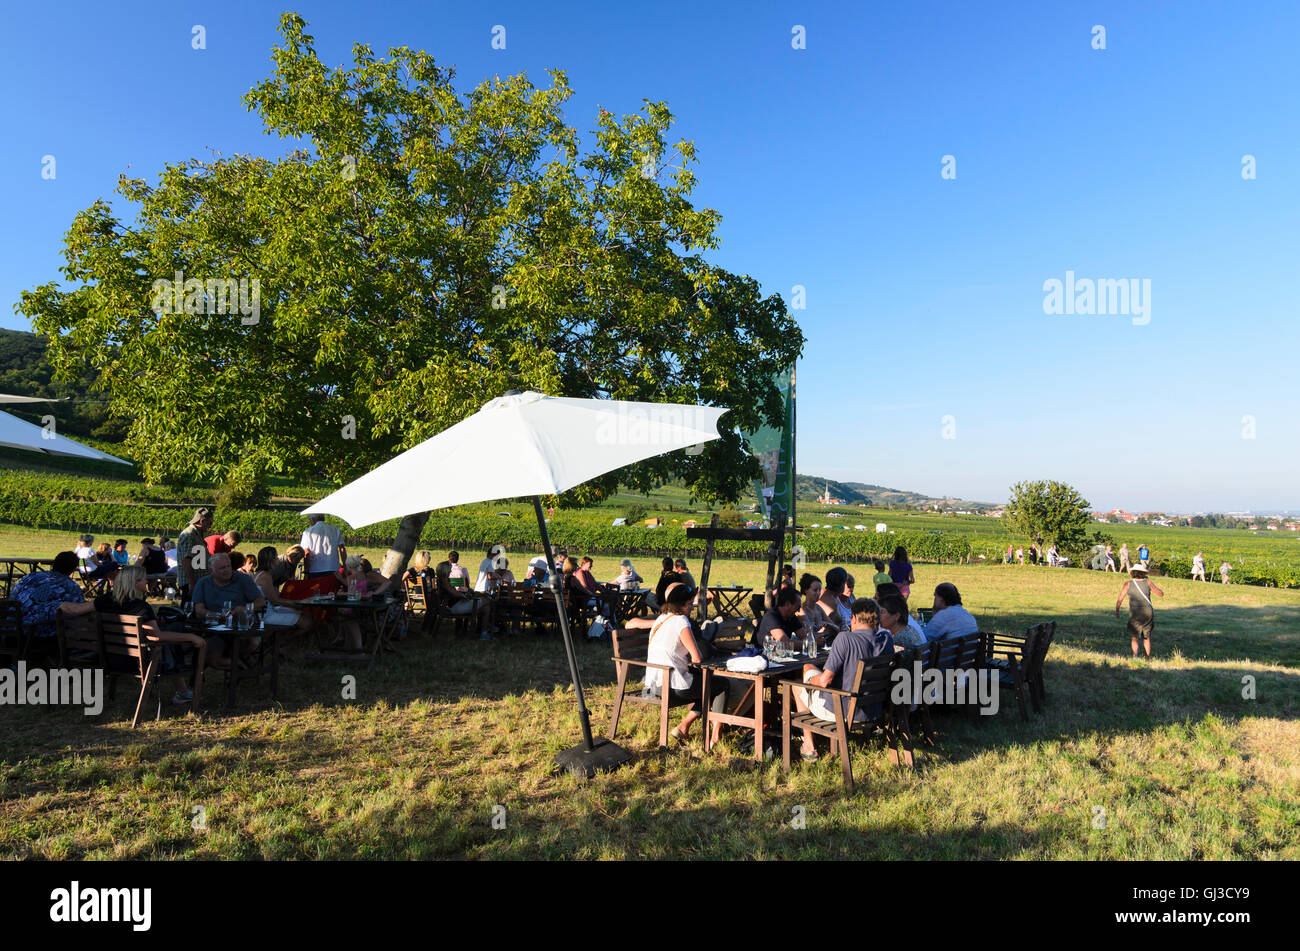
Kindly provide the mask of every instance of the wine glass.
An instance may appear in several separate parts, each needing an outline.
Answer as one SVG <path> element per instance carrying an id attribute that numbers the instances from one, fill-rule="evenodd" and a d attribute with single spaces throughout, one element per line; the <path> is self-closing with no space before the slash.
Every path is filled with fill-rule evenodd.
<path id="1" fill-rule="evenodd" d="M 229 599 L 222 603 L 221 614 L 221 620 L 228 623 L 231 620 L 233 611 L 232 607 L 232 603 Z"/>

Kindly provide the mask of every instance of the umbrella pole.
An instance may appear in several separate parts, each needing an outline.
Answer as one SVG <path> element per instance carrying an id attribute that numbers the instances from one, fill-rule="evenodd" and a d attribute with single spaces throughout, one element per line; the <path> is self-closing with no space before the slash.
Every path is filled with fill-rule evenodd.
<path id="1" fill-rule="evenodd" d="M 574 643 L 561 588 L 562 579 L 553 558 L 549 536 L 539 496 L 534 496 L 534 505 L 545 555 L 550 571 L 550 581 L 573 685 L 575 690 L 584 743 L 561 752 L 556 758 L 557 764 L 578 775 L 589 776 L 598 771 L 616 768 L 631 759 L 631 755 L 612 741 L 602 738 L 598 741 L 593 739 L 579 671 Z"/>

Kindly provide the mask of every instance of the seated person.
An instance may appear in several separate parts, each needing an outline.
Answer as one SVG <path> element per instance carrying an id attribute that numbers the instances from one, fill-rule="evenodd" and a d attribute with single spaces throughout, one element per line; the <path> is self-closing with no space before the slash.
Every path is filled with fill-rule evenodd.
<path id="1" fill-rule="evenodd" d="M 819 602 L 825 614 L 827 627 L 833 627 L 835 632 L 849 630 L 851 626 L 851 610 L 844 605 L 841 596 L 844 591 L 848 576 L 844 568 L 836 566 L 827 572 L 822 594 Z M 830 632 L 832 637 L 834 632 Z"/>
<path id="2" fill-rule="evenodd" d="M 492 621 L 492 601 L 488 598 L 480 598 L 466 597 L 467 587 L 457 589 L 451 586 L 450 581 L 454 564 L 448 560 L 440 563 L 435 570 L 436 587 L 439 595 L 448 612 L 454 616 L 477 615 L 480 631 L 480 639 L 489 640 Z"/>
<path id="3" fill-rule="evenodd" d="M 962 606 L 961 598 L 956 586 L 948 582 L 936 586 L 933 605 L 934 614 L 925 627 L 926 638 L 931 641 L 946 638 L 959 637 L 980 631 L 975 618 Z"/>
<path id="4" fill-rule="evenodd" d="M 374 569 L 372 564 L 366 557 L 361 557 L 361 569 L 367 582 L 368 588 L 372 593 L 387 589 L 389 579 Z"/>
<path id="5" fill-rule="evenodd" d="M 677 558 L 674 563 L 673 569 L 687 587 L 694 590 L 697 586 L 695 580 L 687 567 L 686 561 L 682 558 Z"/>
<path id="6" fill-rule="evenodd" d="M 800 604 L 800 594 L 792 588 L 781 588 L 772 608 L 768 609 L 757 626 L 754 637 L 754 644 L 761 646 L 769 635 L 778 641 L 801 636 L 803 626 L 794 618 Z"/>
<path id="7" fill-rule="evenodd" d="M 95 611 L 103 614 L 132 615 L 148 623 L 141 626 L 149 641 L 167 644 L 162 655 L 164 670 L 171 671 L 181 666 L 180 645 L 190 645 L 196 650 L 195 673 L 195 689 L 201 694 L 207 647 L 207 642 L 197 634 L 178 631 L 166 631 L 158 627 L 155 612 L 146 600 L 147 582 L 145 569 L 137 565 L 126 565 L 119 570 L 114 579 L 111 592 L 98 596 L 93 603 Z M 176 673 L 176 691 L 171 699 L 174 704 L 191 703 L 196 693 L 189 689 L 183 675 Z"/>
<path id="8" fill-rule="evenodd" d="M 580 569 L 577 561 L 571 557 L 567 557 L 563 564 L 563 572 L 562 585 L 568 596 L 570 606 L 587 607 L 594 607 L 596 603 L 593 594 L 582 583 L 579 576 Z"/>
<path id="9" fill-rule="evenodd" d="M 178 570 L 178 556 L 175 542 L 169 539 L 164 539 L 160 541 L 160 545 L 163 549 L 166 563 L 166 572 L 175 574 Z"/>
<path id="10" fill-rule="evenodd" d="M 906 601 L 898 594 L 889 594 L 878 599 L 881 627 L 889 632 L 897 649 L 911 648 L 916 649 L 924 647 L 928 642 L 924 633 L 920 628 L 911 626 L 911 620 Z"/>
<path id="11" fill-rule="evenodd" d="M 273 626 L 291 628 L 306 632 L 313 627 L 312 614 L 298 609 L 297 602 L 280 596 L 279 585 L 275 580 L 275 567 L 280 560 L 276 549 L 270 545 L 260 549 L 257 555 L 258 569 L 252 578 L 268 604 L 263 623 Z"/>
<path id="12" fill-rule="evenodd" d="M 165 550 L 154 542 L 153 538 L 143 538 L 141 542 L 141 547 L 136 559 L 135 563 L 143 567 L 148 575 L 158 575 L 167 573 L 168 569 Z"/>
<path id="13" fill-rule="evenodd" d="M 195 585 L 192 598 L 196 617 L 202 621 L 211 613 L 220 613 L 225 602 L 229 602 L 235 615 L 242 619 L 247 612 L 245 605 L 250 604 L 259 611 L 267 604 L 264 596 L 250 575 L 233 571 L 228 553 L 219 553 L 209 558 L 210 573 L 199 578 Z M 230 667 L 229 654 L 232 641 L 219 634 L 208 636 L 209 665 L 219 667 Z M 250 650 L 260 645 L 260 638 L 248 638 Z"/>
<path id="14" fill-rule="evenodd" d="M 879 607 L 873 599 L 856 599 L 852 608 L 851 629 L 836 636 L 823 669 L 811 663 L 804 666 L 803 682 L 811 687 L 825 687 L 833 689 L 848 689 L 857 670 L 858 663 L 893 654 L 895 649 L 890 633 L 879 629 Z M 815 691 L 795 688 L 791 693 L 800 712 L 810 712 L 820 719 L 834 721 L 836 716 L 831 702 L 839 698 L 843 705 L 841 715 L 847 715 L 847 699 Z M 801 757 L 806 760 L 817 759 L 812 733 L 804 730 Z M 865 710 L 855 709 L 854 722 L 864 722 L 879 714 L 878 710 Z"/>
<path id="15" fill-rule="evenodd" d="M 128 543 L 126 539 L 119 538 L 115 540 L 111 553 L 112 557 L 119 568 L 129 565 L 133 562 L 127 551 Z"/>
<path id="16" fill-rule="evenodd" d="M 620 590 L 624 592 L 635 591 L 643 581 L 641 577 L 634 569 L 629 559 L 623 558 L 620 564 L 620 573 L 613 583 L 617 584 Z"/>
<path id="17" fill-rule="evenodd" d="M 574 574 L 580 584 L 591 598 L 595 598 L 599 593 L 600 587 L 594 576 L 594 560 L 588 556 L 582 558 Z"/>
<path id="18" fill-rule="evenodd" d="M 899 587 L 891 581 L 877 586 L 876 597 L 877 603 L 882 603 L 882 599 L 892 595 L 902 597 Z M 917 637 L 927 641 L 925 629 L 915 617 L 911 616 L 909 611 L 905 619 L 906 623 L 913 633 L 911 640 Z M 906 607 L 906 598 L 903 603 Z"/>
<path id="19" fill-rule="evenodd" d="M 496 544 L 487 549 L 485 556 L 480 563 L 474 585 L 474 591 L 490 595 L 496 591 L 498 584 L 496 557 L 501 553 L 502 549 Z"/>
<path id="20" fill-rule="evenodd" d="M 413 553 L 407 568 L 403 573 L 401 577 L 403 584 L 415 582 L 420 579 L 435 580 L 435 574 L 430 565 L 432 554 L 426 550 L 420 550 Z"/>
<path id="21" fill-rule="evenodd" d="M 366 568 L 366 563 L 362 557 L 354 554 L 347 557 L 344 564 L 344 575 L 343 582 L 348 591 L 349 595 L 361 599 L 368 597 L 371 587 Z"/>
<path id="22" fill-rule="evenodd" d="M 691 703 L 681 722 L 671 731 L 670 736 L 679 744 L 684 744 L 690 727 L 701 714 L 701 678 L 692 672 L 689 664 L 702 662 L 703 657 L 686 614 L 695 593 L 684 585 L 677 583 L 666 591 L 661 613 L 651 627 L 647 656 L 648 663 L 670 667 L 668 687 L 672 701 Z M 724 677 L 712 678 L 709 702 L 712 710 L 721 712 L 724 708 L 728 688 Z M 644 678 L 645 691 L 650 695 L 662 696 L 664 672 L 647 667 Z"/>
<path id="23" fill-rule="evenodd" d="M 647 604 L 654 609 L 658 609 L 663 603 L 664 594 L 669 586 L 673 584 L 685 584 L 684 579 L 674 569 L 674 560 L 666 556 L 663 560 L 663 567 L 661 575 L 657 582 L 652 602 L 650 596 L 647 597 Z"/>
<path id="24" fill-rule="evenodd" d="M 509 563 L 508 559 L 502 556 L 499 561 L 496 573 L 498 584 L 516 584 L 516 579 L 509 567 Z"/>
<path id="25" fill-rule="evenodd" d="M 809 573 L 804 573 L 799 580 L 799 587 L 803 600 L 796 614 L 805 629 L 820 634 L 825 626 L 827 620 L 825 611 L 819 601 L 822 595 L 822 584 L 820 578 Z"/>
<path id="26" fill-rule="evenodd" d="M 82 534 L 74 547 L 74 553 L 79 560 L 81 575 L 89 577 L 102 577 L 110 567 L 102 564 L 99 555 L 94 546 L 94 536 L 89 534 Z"/>
<path id="27" fill-rule="evenodd" d="M 106 542 L 101 542 L 96 547 L 95 552 L 99 568 L 91 573 L 90 577 L 111 577 L 117 570 L 119 565 L 114 556 L 112 547 Z"/>
<path id="28" fill-rule="evenodd" d="M 243 556 L 242 560 L 243 564 L 240 570 L 247 574 L 255 575 L 258 569 L 258 564 L 256 555 L 249 553 Z M 235 560 L 232 557 L 232 565 Z"/>
<path id="29" fill-rule="evenodd" d="M 447 558 L 448 571 L 447 577 L 450 588 L 468 591 L 470 587 L 468 569 L 459 563 L 459 551 L 450 551 Z"/>
<path id="30" fill-rule="evenodd" d="M 29 663 L 38 656 L 42 659 L 58 656 L 56 617 L 60 613 L 70 616 L 90 614 L 94 609 L 93 604 L 86 602 L 81 585 L 69 577 L 80 572 L 81 561 L 73 551 L 58 553 L 50 570 L 31 572 L 13 583 L 9 598 L 19 603 L 24 631 L 29 638 Z"/>

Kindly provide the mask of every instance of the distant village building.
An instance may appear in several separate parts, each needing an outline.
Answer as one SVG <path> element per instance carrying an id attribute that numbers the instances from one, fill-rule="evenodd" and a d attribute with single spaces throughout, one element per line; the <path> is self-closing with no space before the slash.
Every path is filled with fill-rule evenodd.
<path id="1" fill-rule="evenodd" d="M 844 504 L 840 499 L 832 497 L 829 492 L 829 483 L 827 482 L 824 486 L 824 493 L 816 499 L 821 504 L 833 505 Z"/>

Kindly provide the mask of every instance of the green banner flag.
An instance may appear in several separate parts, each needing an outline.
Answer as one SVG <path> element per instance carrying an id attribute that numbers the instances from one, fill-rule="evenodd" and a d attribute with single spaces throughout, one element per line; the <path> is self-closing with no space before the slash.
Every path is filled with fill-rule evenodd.
<path id="1" fill-rule="evenodd" d="M 759 459 L 764 475 L 755 484 L 760 510 L 769 524 L 784 516 L 788 522 L 793 512 L 794 490 L 794 367 L 781 373 L 774 379 L 783 400 L 782 427 L 764 426 L 746 436 L 750 449 Z"/>

